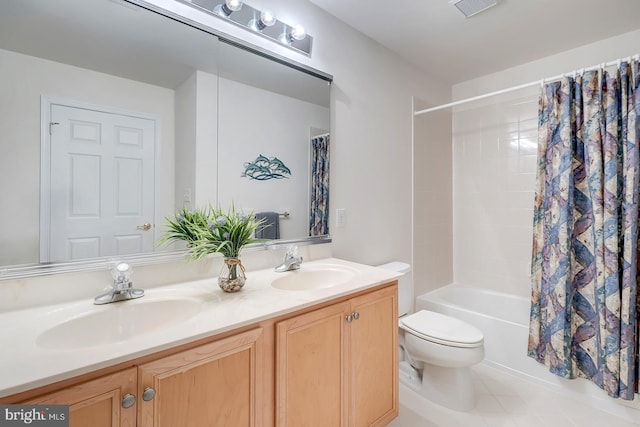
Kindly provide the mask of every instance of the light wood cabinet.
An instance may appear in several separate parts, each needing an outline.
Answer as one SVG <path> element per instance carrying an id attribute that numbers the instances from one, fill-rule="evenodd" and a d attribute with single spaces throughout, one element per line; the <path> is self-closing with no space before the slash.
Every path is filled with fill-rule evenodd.
<path id="1" fill-rule="evenodd" d="M 294 313 L 263 321 L 241 332 L 228 331 L 199 345 L 194 343 L 137 359 L 102 371 L 105 375 L 95 378 L 99 373 L 89 373 L 75 379 L 64 380 L 58 387 L 54 384 L 1 399 L 2 403 L 70 404 L 70 427 L 155 427 L 226 426 L 241 427 L 304 426 L 339 427 L 384 426 L 398 415 L 397 287 L 394 281 L 385 286 L 319 304 Z"/>
<path id="2" fill-rule="evenodd" d="M 263 404 L 258 382 L 263 375 L 262 358 L 262 329 L 256 329 L 182 352 L 139 366 L 138 395 L 142 397 L 139 406 L 141 426 L 166 427 L 235 426 L 239 427 L 261 425 Z M 145 392 L 148 396 L 155 395 L 151 400 L 144 400 Z"/>
<path id="3" fill-rule="evenodd" d="M 237 427 L 262 426 L 264 405 L 261 381 L 264 375 L 263 362 L 263 328 L 257 328 L 146 363 L 28 400 L 22 403 L 45 404 L 70 404 L 70 427 L 133 427 L 137 426 L 170 427 L 232 426 Z"/>
<path id="4" fill-rule="evenodd" d="M 393 286 L 379 291 L 357 297 L 351 300 L 351 310 L 360 315 L 350 323 L 351 346 L 350 351 L 350 419 L 349 426 L 385 426 L 398 415 L 399 404 L 398 391 L 398 342 L 397 287 Z"/>
<path id="5" fill-rule="evenodd" d="M 278 323 L 276 334 L 276 426 L 347 426 L 348 411 L 347 388 L 347 366 L 349 342 L 349 329 L 345 327 L 345 318 L 350 306 L 347 301 L 291 318 Z"/>
<path id="6" fill-rule="evenodd" d="M 129 408 L 122 408 L 123 400 L 127 395 L 133 397 L 136 392 L 137 371 L 134 367 L 79 384 L 29 400 L 21 402 L 27 404 L 65 404 L 70 406 L 69 411 L 71 427 L 83 427 L 87 426 L 98 427 L 136 427 L 136 404 L 134 400 Z"/>
<path id="7" fill-rule="evenodd" d="M 276 331 L 276 425 L 281 426 L 384 426 L 398 415 L 397 289 L 394 285 L 355 298 L 279 322 Z"/>

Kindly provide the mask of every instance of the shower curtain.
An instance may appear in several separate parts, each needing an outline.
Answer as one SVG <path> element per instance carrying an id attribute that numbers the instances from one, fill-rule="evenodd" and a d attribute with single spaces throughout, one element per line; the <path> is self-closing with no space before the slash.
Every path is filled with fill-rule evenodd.
<path id="1" fill-rule="evenodd" d="M 532 263 L 532 298 L 528 354 L 560 376 L 568 378 L 584 377 L 594 382 L 610 396 L 632 401 L 638 390 L 639 375 L 638 354 L 639 341 L 638 246 L 638 214 L 640 122 L 640 78 L 638 60 L 621 63 L 616 72 L 597 70 L 544 85 L 539 102 L 539 138 Z"/>
<path id="2" fill-rule="evenodd" d="M 309 236 L 324 235 L 328 235 L 329 204 L 329 134 L 322 136 L 318 136 L 311 139 L 311 186 L 310 209 Z"/>

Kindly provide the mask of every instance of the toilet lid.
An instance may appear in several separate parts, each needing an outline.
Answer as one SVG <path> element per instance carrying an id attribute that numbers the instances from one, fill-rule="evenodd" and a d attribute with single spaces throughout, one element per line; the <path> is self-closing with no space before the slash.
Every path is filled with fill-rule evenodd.
<path id="1" fill-rule="evenodd" d="M 401 326 L 412 333 L 426 340 L 446 345 L 457 347 L 473 347 L 481 345 L 483 341 L 483 332 L 472 325 L 455 318 L 440 313 L 424 310 L 422 310 L 400 319 Z"/>

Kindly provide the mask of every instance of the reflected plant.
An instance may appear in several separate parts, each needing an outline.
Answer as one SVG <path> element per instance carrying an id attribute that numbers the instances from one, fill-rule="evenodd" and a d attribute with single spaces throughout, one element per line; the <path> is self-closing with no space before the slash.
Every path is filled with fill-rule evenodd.
<path id="1" fill-rule="evenodd" d="M 163 243 L 178 241 L 186 242 L 191 259 L 198 260 L 212 253 L 220 253 L 227 258 L 237 258 L 242 248 L 248 244 L 264 240 L 255 238 L 255 232 L 266 227 L 264 219 L 256 220 L 253 213 L 247 214 L 236 211 L 233 205 L 226 211 L 218 207 L 214 208 L 210 205 L 206 207 L 193 210 L 182 208 L 172 217 L 167 217 L 167 229 L 161 241 Z"/>

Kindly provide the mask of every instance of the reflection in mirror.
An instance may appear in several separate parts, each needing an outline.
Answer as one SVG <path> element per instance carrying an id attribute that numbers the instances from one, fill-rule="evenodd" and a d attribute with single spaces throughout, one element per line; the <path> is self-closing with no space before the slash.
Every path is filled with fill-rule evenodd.
<path id="1" fill-rule="evenodd" d="M 312 165 L 314 161 L 311 139 L 322 134 L 328 140 L 329 122 L 329 91 L 327 82 L 225 43 L 219 43 L 219 75 L 218 94 L 220 105 L 218 117 L 218 200 L 221 205 L 235 204 L 265 217 L 270 224 L 261 237 L 273 239 L 292 239 L 310 235 L 327 234 L 328 228 L 322 234 L 309 227 L 313 193 L 320 197 L 323 192 L 312 191 Z M 326 185 L 328 189 L 328 167 L 325 172 Z M 260 69 L 259 77 L 249 71 Z M 328 160 L 328 149 L 323 156 Z"/>
<path id="2" fill-rule="evenodd" d="M 129 4 L 100 0 L 83 1 L 63 0 L 58 1 L 26 0 L 2 3 L 0 30 L 3 102 L 0 122 L 2 150 L 9 155 L 2 156 L 0 193 L 4 199 L 13 201 L 14 209 L 3 210 L 0 219 L 2 241 L 0 260 L 1 265 L 64 261 L 112 255 L 122 255 L 153 251 L 158 235 L 157 223 L 174 209 L 173 191 L 174 181 L 175 89 L 198 70 L 217 74 L 217 39 L 209 34 Z"/>
<path id="3" fill-rule="evenodd" d="M 312 196 L 310 138 L 329 131 L 328 86 L 325 81 L 228 44 L 220 44 L 214 35 L 125 1 L 97 0 L 23 0 L 0 3 L 0 144 L 4 153 L 0 158 L 0 194 L 6 206 L 0 212 L 0 271 L 19 270 L 29 276 L 29 266 L 81 259 L 145 253 L 169 248 L 155 246 L 162 232 L 163 219 L 178 207 L 220 202 L 259 212 L 290 213 L 289 217 L 280 217 L 279 239 L 299 239 L 309 235 L 309 215 Z M 278 158 L 290 171 L 290 177 L 260 181 L 243 176 L 247 163 L 256 161 L 260 153 L 268 159 Z M 220 60 L 226 61 L 217 77 Z"/>

